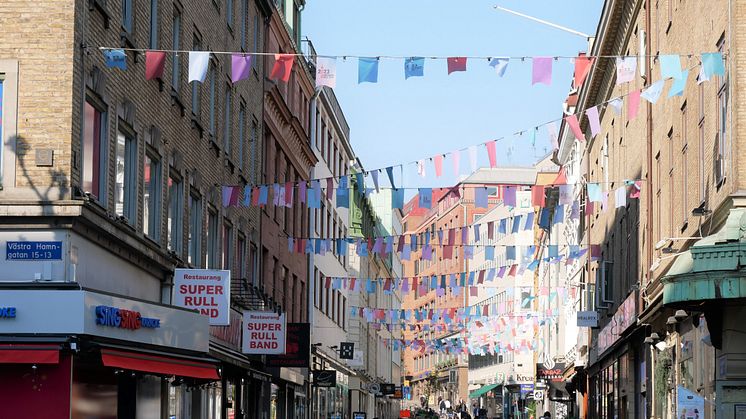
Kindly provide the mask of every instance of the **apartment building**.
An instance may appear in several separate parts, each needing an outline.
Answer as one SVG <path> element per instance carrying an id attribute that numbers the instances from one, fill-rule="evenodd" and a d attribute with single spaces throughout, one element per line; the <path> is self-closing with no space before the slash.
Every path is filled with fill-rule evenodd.
<path id="1" fill-rule="evenodd" d="M 614 60 L 598 59 L 578 94 L 577 107 L 569 110 L 581 116 L 585 109 L 645 88 L 662 79 L 660 56 L 679 53 L 682 70 L 688 72 L 682 94 L 666 97 L 672 82 L 666 80 L 663 94 L 655 104 L 644 100 L 636 117 L 601 106 L 601 131 L 579 146 L 563 124 L 558 161 L 573 170 L 581 169 L 585 182 L 600 183 L 607 192 L 625 186 L 624 180 L 640 181 L 641 199 L 629 199 L 618 208 L 589 205 L 586 197 L 580 233 L 585 242 L 600 245 L 598 257 L 589 259 L 582 275 L 588 285 L 581 294 L 581 309 L 599 312 L 599 329 L 591 329 L 591 341 L 577 344 L 588 347 L 588 362 L 578 381 L 583 397 L 579 405 L 582 417 L 648 417 L 661 418 L 680 417 L 684 394 L 699 404 L 700 417 L 723 418 L 733 416 L 739 402 L 744 402 L 742 361 L 744 357 L 742 291 L 733 281 L 741 280 L 740 266 L 726 249 L 739 248 L 742 238 L 736 226 L 742 214 L 744 181 L 738 155 L 743 143 L 738 135 L 741 94 L 738 88 L 740 53 L 738 33 L 742 32 L 744 5 L 737 2 L 605 1 L 598 29 L 588 55 L 630 55 L 639 57 L 634 79 L 628 83 L 616 83 Z M 725 58 L 725 73 L 705 80 L 700 71 L 701 52 L 722 52 Z"/>
<path id="2" fill-rule="evenodd" d="M 0 12 L 8 23 L 0 36 L 0 87 L 2 131 L 2 239 L 16 247 L 44 251 L 2 261 L 0 305 L 13 308 L 18 317 L 0 326 L 0 366 L 5 396 L 0 417 L 73 417 L 92 414 L 132 418 L 150 416 L 259 418 L 270 413 L 269 376 L 258 359 L 240 353 L 240 309 L 271 309 L 268 298 L 258 291 L 259 212 L 248 208 L 222 208 L 220 185 L 257 183 L 261 169 L 263 58 L 255 58 L 249 79 L 231 84 L 229 55 L 212 54 L 205 83 L 188 83 L 186 54 L 166 53 L 163 75 L 146 81 L 143 49 L 233 51 L 263 51 L 265 23 L 272 9 L 266 1 L 77 1 L 70 2 L 26 1 L 2 4 Z M 233 277 L 231 326 L 208 326 L 207 317 L 171 305 L 174 268 L 228 269 Z M 107 67 L 100 48 L 134 48 L 126 53 L 126 70 Z M 119 323 L 124 315 L 141 321 Z"/>

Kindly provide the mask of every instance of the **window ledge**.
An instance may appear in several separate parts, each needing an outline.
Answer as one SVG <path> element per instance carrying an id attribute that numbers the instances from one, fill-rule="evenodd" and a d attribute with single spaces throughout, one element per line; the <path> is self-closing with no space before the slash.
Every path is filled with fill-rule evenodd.
<path id="1" fill-rule="evenodd" d="M 110 26 L 110 16 L 107 10 L 106 0 L 88 0 L 88 7 L 90 11 L 97 10 L 102 16 L 104 20 L 104 26 L 107 30 Z"/>
<path id="2" fill-rule="evenodd" d="M 198 130 L 200 139 L 201 138 L 203 138 L 204 132 L 204 130 L 197 116 L 192 113 L 191 118 L 191 128 L 194 129 Z"/>
<path id="3" fill-rule="evenodd" d="M 176 106 L 180 109 L 179 110 L 181 117 L 185 117 L 185 107 L 181 100 L 178 92 L 172 88 L 170 93 L 171 101 L 172 106 Z"/>

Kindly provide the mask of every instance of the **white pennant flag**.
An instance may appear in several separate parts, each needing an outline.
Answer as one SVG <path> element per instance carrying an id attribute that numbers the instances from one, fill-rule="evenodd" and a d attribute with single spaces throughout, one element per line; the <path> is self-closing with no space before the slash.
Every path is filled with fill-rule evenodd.
<path id="1" fill-rule="evenodd" d="M 452 160 L 454 175 L 458 176 L 459 174 L 460 158 L 460 150 L 456 150 L 451 153 L 452 157 Z"/>
<path id="2" fill-rule="evenodd" d="M 664 80 L 659 80 L 649 86 L 642 92 L 640 96 L 644 99 L 653 104 L 657 102 L 662 92 L 665 82 Z"/>
<path id="3" fill-rule="evenodd" d="M 552 122 L 547 125 L 548 136 L 549 135 L 551 143 L 553 150 L 558 150 L 559 148 L 558 136 L 556 122 Z"/>
<path id="4" fill-rule="evenodd" d="M 418 160 L 417 165 L 417 174 L 424 178 L 426 175 L 426 171 L 425 164 L 424 160 Z"/>
<path id="5" fill-rule="evenodd" d="M 632 81 L 635 76 L 637 64 L 637 58 L 633 56 L 627 57 L 616 57 L 616 72 L 617 76 L 616 81 L 616 85 Z"/>
<path id="6" fill-rule="evenodd" d="M 208 69 L 210 56 L 210 52 L 202 51 L 189 51 L 189 82 L 195 81 L 204 82 Z"/>
<path id="7" fill-rule="evenodd" d="M 327 86 L 334 89 L 336 85 L 336 58 L 317 57 L 316 70 L 316 87 Z"/>
<path id="8" fill-rule="evenodd" d="M 616 98 L 611 100 L 608 102 L 609 105 L 617 116 L 621 115 L 623 104 L 623 100 L 620 98 Z"/>
<path id="9" fill-rule="evenodd" d="M 475 172 L 477 167 L 477 151 L 476 146 L 470 146 L 468 149 L 470 161 L 470 164 L 471 172 Z"/>

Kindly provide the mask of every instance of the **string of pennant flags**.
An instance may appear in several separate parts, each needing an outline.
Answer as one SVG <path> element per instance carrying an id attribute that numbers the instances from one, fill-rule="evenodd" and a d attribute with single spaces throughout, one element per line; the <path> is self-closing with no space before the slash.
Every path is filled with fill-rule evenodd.
<path id="1" fill-rule="evenodd" d="M 316 86 L 336 87 L 338 60 L 358 59 L 358 83 L 378 83 L 379 65 L 381 60 L 402 60 L 405 79 L 425 76 L 426 61 L 446 61 L 448 74 L 467 71 L 469 61 L 485 61 L 500 78 L 506 75 L 510 61 L 531 61 L 531 84 L 552 85 L 553 61 L 568 59 L 574 62 L 574 72 L 573 83 L 576 88 L 583 83 L 595 61 L 599 59 L 612 59 L 616 60 L 618 83 L 629 81 L 633 78 L 640 55 L 602 55 L 592 56 L 582 53 L 577 56 L 404 56 L 314 55 L 316 71 Z M 212 55 L 231 55 L 231 79 L 234 84 L 249 77 L 252 64 L 252 57 L 263 56 L 274 58 L 274 63 L 268 78 L 285 82 L 289 80 L 296 58 L 305 57 L 300 53 L 202 51 L 99 47 L 103 52 L 107 66 L 127 70 L 127 52 L 145 53 L 145 76 L 147 80 L 162 78 L 167 55 L 188 54 L 189 72 L 189 81 L 205 82 Z M 681 57 L 689 58 L 699 55 L 703 67 L 716 71 L 723 63 L 723 54 L 719 52 L 702 52 L 704 53 L 670 54 L 652 56 L 658 59 L 662 73 L 671 74 L 675 78 L 681 78 Z M 619 80 L 621 70 L 622 81 Z"/>

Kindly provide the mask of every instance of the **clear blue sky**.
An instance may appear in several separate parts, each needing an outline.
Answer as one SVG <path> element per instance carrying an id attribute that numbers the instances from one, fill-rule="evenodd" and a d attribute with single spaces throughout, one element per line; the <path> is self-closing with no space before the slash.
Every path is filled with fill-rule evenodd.
<path id="1" fill-rule="evenodd" d="M 514 138 L 513 133 L 561 117 L 561 106 L 570 88 L 572 65 L 568 59 L 554 61 L 552 86 L 531 85 L 531 60 L 510 62 L 505 77 L 499 78 L 485 60 L 469 60 L 467 72 L 447 75 L 446 62 L 427 60 L 425 67 L 425 77 L 404 79 L 403 61 L 382 60 L 377 84 L 357 84 L 357 59 L 338 60 L 336 93 L 351 128 L 351 143 L 367 170 L 416 160 L 505 136 L 497 145 L 498 165 L 529 165 L 552 149 L 544 128 L 539 130 L 534 151 L 528 136 Z M 319 54 L 344 55 L 465 56 L 541 56 L 574 55 L 587 49 L 586 39 L 493 9 L 496 4 L 594 35 L 603 0 L 383 0 L 371 1 L 349 0 L 309 0 L 303 14 L 303 35 L 311 40 Z M 455 183 L 450 161 L 445 160 L 443 177 L 436 180 L 432 166 L 428 166 L 428 177 L 424 180 L 408 174 L 406 187 L 444 186 Z M 461 172 L 465 173 L 469 167 L 467 153 L 462 153 Z M 510 158 L 506 153 L 509 145 L 516 149 Z M 479 163 L 486 165 L 486 156 Z"/>

